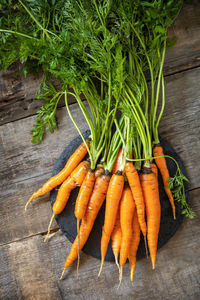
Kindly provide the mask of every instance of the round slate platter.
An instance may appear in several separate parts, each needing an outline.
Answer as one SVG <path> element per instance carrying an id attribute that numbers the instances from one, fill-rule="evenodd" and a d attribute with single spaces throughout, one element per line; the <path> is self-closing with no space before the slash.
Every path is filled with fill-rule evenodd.
<path id="1" fill-rule="evenodd" d="M 161 205 L 161 221 L 158 242 L 158 248 L 161 248 L 175 233 L 182 223 L 184 217 L 181 213 L 180 205 L 176 202 L 176 220 L 173 219 L 171 207 L 164 190 L 161 176 L 159 172 L 158 176 L 159 182 L 159 190 Z M 77 226 L 76 219 L 74 215 L 75 202 L 79 189 L 77 188 L 72 192 L 67 204 L 63 212 L 55 217 L 59 226 L 67 238 L 73 243 L 77 233 Z M 104 221 L 105 201 L 98 215 L 88 240 L 83 249 L 85 253 L 100 259 L 100 245 L 102 228 Z M 68 159 L 75 150 L 82 142 L 80 135 L 72 141 L 64 150 L 56 163 L 55 167 L 52 174 L 53 175 L 58 174 L 65 165 Z M 184 167 L 180 158 L 174 150 L 165 140 L 160 137 L 160 141 L 166 155 L 169 155 L 176 159 L 182 172 L 186 176 Z M 138 259 L 146 256 L 143 237 L 141 233 L 141 239 L 137 254 Z M 176 167 L 172 160 L 166 159 L 170 175 L 173 176 L 176 171 Z M 114 258 L 111 247 L 111 243 L 109 243 L 106 258 L 107 261 L 114 261 Z M 58 188 L 55 188 L 50 195 L 50 201 L 52 206 L 56 199 Z M 185 182 L 185 187 L 186 199 L 188 199 L 188 184 Z M 83 134 L 85 138 L 91 133 L 87 131 Z"/>

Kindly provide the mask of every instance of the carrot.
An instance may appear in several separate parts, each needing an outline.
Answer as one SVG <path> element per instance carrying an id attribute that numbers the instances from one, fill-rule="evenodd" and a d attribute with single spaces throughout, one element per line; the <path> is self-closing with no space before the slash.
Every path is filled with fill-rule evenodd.
<path id="1" fill-rule="evenodd" d="M 141 187 L 140 180 L 138 173 L 135 167 L 132 162 L 128 162 L 128 160 L 125 165 L 125 173 L 127 177 L 129 184 L 130 187 L 134 198 L 137 211 L 138 219 L 142 233 L 146 239 L 146 231 L 145 212 L 145 206 L 143 192 Z"/>
<path id="2" fill-rule="evenodd" d="M 175 206 L 173 196 L 171 191 L 169 187 L 168 189 L 168 180 L 170 177 L 166 162 L 165 157 L 157 157 L 159 158 L 155 158 L 156 165 L 157 165 L 159 169 L 162 176 L 164 187 L 166 193 L 169 199 L 172 209 L 174 219 L 176 219 L 175 208 Z M 154 147 L 153 151 L 154 157 L 159 156 L 164 156 L 163 149 L 160 145 L 158 145 Z"/>
<path id="3" fill-rule="evenodd" d="M 123 157 L 122 153 L 123 154 L 122 148 L 120 148 L 114 163 L 112 170 L 112 174 L 115 174 L 121 165 Z"/>
<path id="4" fill-rule="evenodd" d="M 152 163 L 152 171 L 156 176 L 157 179 L 158 177 L 158 171 L 157 167 L 155 163 Z"/>
<path id="5" fill-rule="evenodd" d="M 120 281 L 119 285 L 121 284 L 122 276 L 123 265 L 125 264 L 129 254 L 132 236 L 132 227 L 133 217 L 135 209 L 135 204 L 131 190 L 129 186 L 126 186 L 124 189 L 121 200 L 120 201 L 120 221 L 122 233 L 122 237 L 120 251 Z"/>
<path id="6" fill-rule="evenodd" d="M 106 197 L 106 204 L 105 215 L 104 224 L 102 232 L 101 245 L 101 265 L 98 277 L 99 276 L 102 270 L 107 250 L 108 245 L 114 226 L 116 219 L 119 203 L 122 195 L 124 184 L 124 176 L 123 176 L 121 171 L 117 171 L 116 173 L 112 175 L 108 189 Z"/>
<path id="7" fill-rule="evenodd" d="M 95 181 L 95 171 L 90 169 L 85 177 L 84 181 L 83 182 L 79 191 L 79 193 L 76 200 L 75 211 L 75 215 L 78 221 L 79 221 L 84 217 L 87 207 L 90 197 L 92 193 Z"/>
<path id="8" fill-rule="evenodd" d="M 76 188 L 76 187 L 81 185 L 87 173 L 90 166 L 90 163 L 87 161 L 83 161 L 78 165 L 68 178 L 64 181 L 60 187 L 55 201 L 53 207 L 53 212 L 48 228 L 48 232 L 45 238 L 45 242 L 49 236 L 51 225 L 55 216 L 56 215 L 61 213 L 65 207 L 70 196 L 71 191 Z"/>
<path id="9" fill-rule="evenodd" d="M 96 169 L 95 172 L 95 178 L 96 178 L 102 174 L 104 173 L 104 168 L 102 164 L 98 164 Z"/>
<path id="10" fill-rule="evenodd" d="M 118 267 L 119 268 L 118 258 L 120 250 L 121 240 L 121 234 L 122 236 L 120 221 L 120 209 L 118 209 L 118 211 L 117 215 L 116 220 L 113 231 L 111 235 L 112 243 L 112 248 L 115 259 L 116 264 Z"/>
<path id="11" fill-rule="evenodd" d="M 136 256 L 138 248 L 140 241 L 140 228 L 137 215 L 137 211 L 135 209 L 134 218 L 133 216 L 132 231 L 132 237 L 129 254 L 128 258 L 129 260 L 131 271 L 130 277 L 131 281 L 133 281 L 134 271 L 135 273 L 136 261 Z"/>
<path id="12" fill-rule="evenodd" d="M 141 176 L 141 182 L 144 195 L 145 201 L 147 220 L 147 238 L 152 264 L 153 269 L 155 269 L 156 256 L 157 250 L 158 235 L 160 226 L 161 210 L 159 195 L 157 180 L 157 179 L 154 173 L 149 169 L 144 169 L 143 173 L 139 176 Z"/>
<path id="13" fill-rule="evenodd" d="M 79 191 L 79 193 L 76 200 L 75 211 L 75 215 L 77 219 L 77 223 L 78 243 L 78 249 L 79 247 L 79 239 L 80 235 L 79 232 L 79 228 L 80 220 L 84 217 L 88 204 L 90 197 L 92 193 L 95 182 L 95 171 L 90 169 L 87 174 L 83 182 Z M 79 251 L 78 252 L 77 274 L 77 280 L 78 278 L 78 272 L 80 259 L 79 255 Z"/>
<path id="14" fill-rule="evenodd" d="M 27 202 L 25 206 L 25 211 L 32 200 L 41 196 L 49 192 L 57 186 L 61 184 L 72 172 L 78 165 L 80 163 L 87 153 L 87 149 L 85 144 L 83 141 L 81 144 L 70 157 L 67 162 L 64 168 L 56 175 L 50 178 L 38 191 L 33 194 Z"/>
<path id="15" fill-rule="evenodd" d="M 135 208 L 135 202 L 133 198 L 131 190 L 129 186 L 125 186 L 120 203 L 120 221 L 122 233 L 122 237 L 120 251 L 120 266 L 123 267 L 128 257 L 130 246 L 132 234 L 132 225 Z"/>
<path id="16" fill-rule="evenodd" d="M 80 228 L 80 232 L 79 245 L 78 244 L 78 234 L 74 241 L 71 249 L 64 266 L 63 272 L 60 279 L 62 279 L 63 276 L 66 270 L 74 261 L 78 256 L 78 251 L 81 251 L 86 242 L 93 227 L 94 222 L 101 207 L 105 199 L 108 187 L 109 186 L 110 176 L 109 172 L 105 171 L 105 173 L 99 176 L 96 180 L 94 187 L 88 206 L 86 213 L 82 221 Z"/>

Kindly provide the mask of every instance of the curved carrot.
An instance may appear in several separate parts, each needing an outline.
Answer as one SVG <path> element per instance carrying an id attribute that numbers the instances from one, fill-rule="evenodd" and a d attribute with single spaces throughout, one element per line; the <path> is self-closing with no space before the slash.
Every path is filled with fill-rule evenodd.
<path id="1" fill-rule="evenodd" d="M 102 164 L 98 164 L 96 169 L 95 172 L 95 178 L 96 178 L 102 174 L 104 173 L 104 168 Z"/>
<path id="2" fill-rule="evenodd" d="M 143 233 L 144 237 L 146 237 L 146 231 L 147 231 L 145 219 L 145 206 L 143 192 L 141 186 L 140 179 L 137 171 L 135 167 L 132 162 L 126 162 L 125 167 L 125 173 L 127 177 L 129 184 L 130 187 L 134 198 L 137 211 L 138 219 L 142 233 Z"/>
<path id="3" fill-rule="evenodd" d="M 116 219 L 119 203 L 122 195 L 124 184 L 124 176 L 123 176 L 121 171 L 117 171 L 116 173 L 112 175 L 109 185 L 106 197 L 106 204 L 105 215 L 104 224 L 102 232 L 101 245 L 101 265 L 98 277 L 99 276 L 102 270 L 102 269 L 106 254 L 108 245 L 114 226 Z"/>
<path id="4" fill-rule="evenodd" d="M 152 171 L 148 170 L 146 170 L 143 174 L 139 175 L 141 176 L 141 182 L 144 195 L 145 201 L 147 220 L 147 238 L 152 264 L 153 270 L 155 267 L 157 249 L 158 235 L 160 226 L 161 210 L 159 195 L 158 187 L 157 183 L 157 179 L 155 175 Z"/>
<path id="5" fill-rule="evenodd" d="M 53 213 L 48 227 L 48 232 L 46 236 L 45 241 L 46 241 L 50 232 L 51 225 L 55 216 L 56 215 L 61 213 L 65 207 L 70 196 L 71 191 L 76 188 L 76 187 L 81 185 L 85 178 L 90 166 L 90 164 L 88 161 L 84 161 L 79 164 L 67 179 L 63 182 L 58 191 L 58 193 L 52 209 L 53 209 Z"/>
<path id="6" fill-rule="evenodd" d="M 60 279 L 62 279 L 63 276 L 66 270 L 74 261 L 78 256 L 78 248 L 80 252 L 86 242 L 93 227 L 94 222 L 101 207 L 105 199 L 110 179 L 110 173 L 105 171 L 105 173 L 99 176 L 96 180 L 92 195 L 91 196 L 86 213 L 82 221 L 79 234 L 80 234 L 79 241 L 79 246 L 78 243 L 78 234 L 77 236 L 73 243 L 72 247 L 68 256 L 65 263 L 63 272 Z"/>
<path id="7" fill-rule="evenodd" d="M 75 215 L 77 219 L 77 220 L 81 220 L 84 216 L 87 208 L 90 197 L 92 193 L 95 181 L 95 171 L 90 169 L 85 177 L 84 181 L 83 182 L 79 191 L 79 193 L 76 200 L 75 211 Z"/>
<path id="8" fill-rule="evenodd" d="M 168 189 L 168 180 L 170 177 L 166 162 L 165 157 L 157 157 L 159 158 L 155 158 L 156 165 L 157 165 L 159 169 L 162 176 L 164 187 L 166 193 L 168 197 L 172 208 L 174 220 L 175 218 L 176 220 L 175 207 L 173 196 L 171 191 L 169 187 Z M 163 149 L 160 145 L 158 145 L 154 147 L 153 152 L 154 157 L 159 156 L 164 156 Z"/>
<path id="9" fill-rule="evenodd" d="M 135 203 L 131 190 L 129 186 L 126 186 L 124 189 L 121 200 L 120 201 L 120 221 L 122 233 L 122 237 L 120 251 L 120 263 L 121 269 L 125 263 L 128 257 L 132 236 L 132 225 L 135 208 Z"/>
<path id="10" fill-rule="evenodd" d="M 122 162 L 123 157 L 122 153 L 123 154 L 122 148 L 120 148 L 115 161 L 112 169 L 112 174 L 115 174 L 120 167 Z"/>
<path id="11" fill-rule="evenodd" d="M 115 261 L 119 269 L 119 267 L 118 258 L 120 250 L 121 241 L 122 231 L 121 233 L 120 216 L 120 209 L 118 209 L 118 211 L 117 215 L 116 220 L 113 231 L 111 235 L 112 243 L 112 248 L 115 259 Z"/>
<path id="12" fill-rule="evenodd" d="M 75 151 L 70 157 L 67 162 L 64 168 L 56 175 L 52 177 L 37 191 L 32 195 L 28 201 L 25 206 L 25 210 L 26 210 L 28 205 L 32 200 L 41 196 L 49 192 L 57 186 L 61 184 L 72 172 L 78 165 L 80 163 L 87 153 L 87 149 L 85 144 L 83 141 L 82 143 Z"/>
<path id="13" fill-rule="evenodd" d="M 134 218 L 133 216 L 132 233 L 132 237 L 129 254 L 128 258 L 129 260 L 131 271 L 130 277 L 131 281 L 133 281 L 134 271 L 135 273 L 136 261 L 136 256 L 138 248 L 140 241 L 140 228 L 137 215 L 137 211 L 135 209 Z"/>

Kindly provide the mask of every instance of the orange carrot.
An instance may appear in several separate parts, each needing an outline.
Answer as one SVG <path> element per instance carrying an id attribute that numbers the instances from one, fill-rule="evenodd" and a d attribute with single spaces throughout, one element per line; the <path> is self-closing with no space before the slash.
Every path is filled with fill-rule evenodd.
<path id="1" fill-rule="evenodd" d="M 108 189 L 106 197 L 106 204 L 105 215 L 104 224 L 102 232 L 101 245 L 101 265 L 100 269 L 99 274 L 101 273 L 106 254 L 108 245 L 114 226 L 116 219 L 119 203 L 122 195 L 124 184 L 124 176 L 123 176 L 121 171 L 117 171 L 116 173 L 112 175 Z"/>
<path id="2" fill-rule="evenodd" d="M 58 193 L 55 201 L 53 207 L 53 212 L 48 228 L 48 232 L 46 236 L 45 241 L 46 241 L 50 232 L 51 225 L 55 216 L 56 215 L 61 213 L 65 207 L 70 196 L 71 191 L 76 188 L 76 187 L 81 185 L 85 178 L 90 166 L 90 164 L 88 161 L 84 161 L 79 164 L 67 179 L 63 182 L 58 191 Z"/>
<path id="3" fill-rule="evenodd" d="M 25 210 L 26 210 L 28 205 L 32 200 L 41 196 L 49 192 L 57 186 L 61 184 L 72 172 L 78 165 L 80 163 L 87 153 L 87 149 L 84 142 L 82 142 L 82 143 L 70 157 L 67 162 L 64 168 L 56 175 L 52 177 L 36 192 L 32 195 L 28 201 L 25 206 Z"/>
<path id="4" fill-rule="evenodd" d="M 126 162 L 125 167 L 125 173 L 127 177 L 129 184 L 130 187 L 134 198 L 137 211 L 138 219 L 142 233 L 143 233 L 144 237 L 146 237 L 146 230 L 145 213 L 145 207 L 144 198 L 140 182 L 140 179 L 137 171 L 135 167 L 132 162 Z"/>
<path id="5" fill-rule="evenodd" d="M 102 174 L 104 173 L 104 168 L 102 164 L 98 164 L 96 169 L 95 172 L 95 178 L 96 178 Z"/>
<path id="6" fill-rule="evenodd" d="M 140 228 L 137 215 L 137 211 L 135 209 L 134 218 L 133 216 L 132 233 L 132 237 L 129 254 L 128 258 L 129 260 L 131 271 L 130 277 L 131 281 L 133 281 L 134 271 L 135 273 L 136 261 L 136 256 L 138 248 L 140 241 Z"/>
<path id="7" fill-rule="evenodd" d="M 145 201 L 147 220 L 147 238 L 152 264 L 153 270 L 155 267 L 157 249 L 158 235 L 160 226 L 161 210 L 159 195 L 158 187 L 157 183 L 157 179 L 154 173 L 149 169 L 144 169 L 144 171 L 141 175 L 141 182 L 144 195 Z"/>
<path id="8" fill-rule="evenodd" d="M 123 157 L 122 153 L 123 154 L 122 148 L 120 148 L 115 161 L 112 169 L 112 174 L 115 174 L 121 165 Z"/>
<path id="9" fill-rule="evenodd" d="M 166 162 L 165 157 L 157 157 L 159 158 L 155 158 L 156 165 L 157 165 L 159 169 L 163 179 L 164 188 L 167 195 L 169 199 L 172 209 L 174 219 L 176 219 L 175 208 L 175 206 L 173 196 L 171 191 L 169 187 L 168 189 L 168 180 L 170 177 Z M 153 151 L 154 157 L 159 156 L 164 156 L 163 149 L 160 145 L 158 145 L 154 147 Z"/>
<path id="10" fill-rule="evenodd" d="M 77 220 L 81 220 L 84 216 L 86 211 L 89 200 L 92 193 L 95 181 L 95 171 L 90 169 L 85 177 L 84 181 L 83 182 L 79 191 L 79 193 L 76 200 L 75 211 L 75 215 L 77 219 Z"/>
<path id="11" fill-rule="evenodd" d="M 118 258 L 120 250 L 121 240 L 121 234 L 122 236 L 120 221 L 120 209 L 118 209 L 118 211 L 117 215 L 116 220 L 113 231 L 111 235 L 112 243 L 112 247 L 113 253 L 115 257 L 115 261 L 119 269 Z"/>
<path id="12" fill-rule="evenodd" d="M 86 213 L 82 221 L 79 234 L 80 234 L 79 241 L 79 246 L 78 243 L 78 234 L 77 236 L 73 243 L 72 247 L 68 256 L 66 260 L 63 272 L 60 279 L 62 279 L 63 276 L 66 270 L 74 261 L 78 256 L 78 248 L 80 252 L 86 242 L 93 227 L 94 222 L 101 207 L 105 199 L 110 179 L 110 175 L 109 172 L 105 171 L 105 173 L 99 176 L 96 180 L 94 188 L 90 199 Z"/>
<path id="13" fill-rule="evenodd" d="M 156 176 L 157 179 L 158 177 L 158 171 L 157 167 L 155 163 L 152 163 L 152 171 Z"/>
<path id="14" fill-rule="evenodd" d="M 126 262 L 129 253 L 132 235 L 132 225 L 135 208 L 135 203 L 131 190 L 129 186 L 126 186 L 124 189 L 121 200 L 120 201 L 120 221 L 122 233 L 122 237 L 120 251 L 120 263 L 121 269 L 123 266 Z"/>
<path id="15" fill-rule="evenodd" d="M 122 233 L 122 237 L 120 251 L 120 271 L 119 286 L 120 286 L 122 279 L 123 266 L 127 260 L 130 248 L 132 235 L 132 224 L 135 207 L 135 204 L 131 190 L 129 186 L 125 186 L 120 203 L 120 221 Z"/>

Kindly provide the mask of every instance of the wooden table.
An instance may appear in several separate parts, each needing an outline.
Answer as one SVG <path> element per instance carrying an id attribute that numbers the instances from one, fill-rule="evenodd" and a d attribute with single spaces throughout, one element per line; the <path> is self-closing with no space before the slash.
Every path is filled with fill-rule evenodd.
<path id="1" fill-rule="evenodd" d="M 17 66 L 12 67 L 0 76 L 0 202 L 0 299 L 107 299 L 149 299 L 172 299 L 179 300 L 200 299 L 200 240 L 199 236 L 200 194 L 200 170 L 199 166 L 200 152 L 200 5 L 199 1 L 194 1 L 193 5 L 186 4 L 169 33 L 170 37 L 177 36 L 177 43 L 174 48 L 167 51 L 165 67 L 166 91 L 167 106 L 161 123 L 160 132 L 165 139 L 172 145 L 182 158 L 190 181 L 190 205 L 197 215 L 194 220 L 185 219 L 177 233 L 158 253 L 156 270 L 152 271 L 150 261 L 145 259 L 138 261 L 136 269 L 134 282 L 130 284 L 128 263 L 124 268 L 123 283 L 118 290 L 118 270 L 112 263 L 105 263 L 101 277 L 97 278 L 100 261 L 96 259 L 81 253 L 80 279 L 76 281 L 76 263 L 66 273 L 65 280 L 58 281 L 66 256 L 69 252 L 71 244 L 59 230 L 55 221 L 51 232 L 58 232 L 46 243 L 42 243 L 51 214 L 49 194 L 34 202 L 25 213 L 24 206 L 29 196 L 41 186 L 50 176 L 55 162 L 64 148 L 77 134 L 62 104 L 58 112 L 59 130 L 52 135 L 48 134 L 40 145 L 31 145 L 31 137 L 29 132 L 34 124 L 36 111 L 42 103 L 32 99 L 41 78 L 35 78 L 29 76 L 25 79 L 16 73 Z M 81 130 L 85 130 L 87 126 L 76 104 L 72 103 L 70 108 L 78 121 Z"/>

